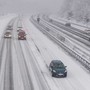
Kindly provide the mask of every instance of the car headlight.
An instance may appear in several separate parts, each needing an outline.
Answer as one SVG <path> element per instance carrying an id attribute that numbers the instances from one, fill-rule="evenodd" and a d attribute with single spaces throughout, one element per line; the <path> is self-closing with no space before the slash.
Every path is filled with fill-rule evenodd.
<path id="1" fill-rule="evenodd" d="M 67 72 L 67 70 L 64 71 Z"/>
<path id="2" fill-rule="evenodd" d="M 56 72 L 54 69 L 53 72 Z"/>

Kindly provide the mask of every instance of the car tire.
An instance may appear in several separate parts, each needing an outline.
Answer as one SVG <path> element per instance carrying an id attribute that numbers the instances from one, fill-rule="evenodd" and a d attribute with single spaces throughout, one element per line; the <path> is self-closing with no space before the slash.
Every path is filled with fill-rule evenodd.
<path id="1" fill-rule="evenodd" d="M 65 72 L 64 77 L 67 77 L 67 73 L 66 74 Z"/>
<path id="2" fill-rule="evenodd" d="M 52 73 L 52 77 L 55 77 L 55 75 L 56 74 Z"/>

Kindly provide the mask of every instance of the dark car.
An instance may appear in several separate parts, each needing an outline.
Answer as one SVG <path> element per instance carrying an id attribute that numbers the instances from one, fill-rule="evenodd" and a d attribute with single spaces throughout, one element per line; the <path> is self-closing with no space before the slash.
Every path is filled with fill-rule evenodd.
<path id="1" fill-rule="evenodd" d="M 13 26 L 9 25 L 9 27 L 8 25 L 6 29 L 9 30 L 13 30 Z"/>
<path id="2" fill-rule="evenodd" d="M 70 27 L 71 25 L 71 23 L 65 23 L 65 27 L 66 26 Z"/>
<path id="3" fill-rule="evenodd" d="M 52 75 L 52 77 L 66 77 L 67 75 L 67 70 L 65 65 L 59 60 L 52 60 L 49 66 L 49 69 Z"/>

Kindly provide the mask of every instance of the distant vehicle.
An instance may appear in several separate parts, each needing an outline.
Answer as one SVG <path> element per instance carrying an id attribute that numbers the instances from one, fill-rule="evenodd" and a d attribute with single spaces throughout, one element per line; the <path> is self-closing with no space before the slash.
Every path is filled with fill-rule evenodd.
<path id="1" fill-rule="evenodd" d="M 24 31 L 22 29 L 18 29 L 17 32 L 19 32 Z"/>
<path id="2" fill-rule="evenodd" d="M 67 77 L 67 73 L 66 66 L 64 66 L 64 64 L 59 60 L 52 60 L 49 66 L 49 69 L 52 75 L 52 77 Z"/>
<path id="3" fill-rule="evenodd" d="M 9 30 L 13 30 L 13 28 L 10 24 L 9 27 L 8 25 L 6 29 Z"/>
<path id="4" fill-rule="evenodd" d="M 18 34 L 18 40 L 26 40 L 26 33 L 24 31 L 20 31 Z"/>
<path id="5" fill-rule="evenodd" d="M 87 29 L 83 31 L 85 32 L 83 33 L 90 34 L 90 30 L 88 29 Z"/>
<path id="6" fill-rule="evenodd" d="M 19 26 L 17 27 L 21 29 L 22 27 L 23 26 Z"/>
<path id="7" fill-rule="evenodd" d="M 38 16 L 37 21 L 40 22 L 40 18 Z"/>
<path id="8" fill-rule="evenodd" d="M 71 25 L 71 24 L 67 22 L 66 24 L 65 22 L 65 26 L 66 26 L 70 27 Z"/>
<path id="9" fill-rule="evenodd" d="M 12 31 L 6 31 L 4 35 L 4 38 L 11 38 L 12 37 L 11 32 Z"/>

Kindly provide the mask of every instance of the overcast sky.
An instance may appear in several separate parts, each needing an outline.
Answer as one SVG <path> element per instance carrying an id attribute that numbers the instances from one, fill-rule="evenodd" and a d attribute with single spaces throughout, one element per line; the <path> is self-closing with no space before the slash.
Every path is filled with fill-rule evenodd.
<path id="1" fill-rule="evenodd" d="M 62 4 L 62 2 L 65 0 L 0 0 L 0 12 L 9 12 L 7 13 L 11 12 L 15 12 L 16 14 L 16 12 L 21 13 L 34 13 L 37 12 L 35 13 L 44 12 L 51 12 L 49 13 L 53 12 L 52 13 L 56 12 L 54 13 L 58 12 Z"/>

